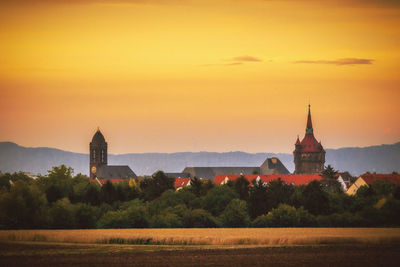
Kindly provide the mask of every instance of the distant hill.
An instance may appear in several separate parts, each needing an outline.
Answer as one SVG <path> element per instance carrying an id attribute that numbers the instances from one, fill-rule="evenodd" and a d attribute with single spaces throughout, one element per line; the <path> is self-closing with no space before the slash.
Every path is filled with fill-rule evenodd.
<path id="1" fill-rule="evenodd" d="M 294 172 L 293 154 L 254 153 L 256 154 L 241 152 L 226 152 L 222 153 L 210 152 L 179 152 L 177 153 L 135 153 L 115 155 L 109 155 L 109 165 L 128 165 L 134 170 L 137 175 L 149 175 L 153 173 L 157 170 L 162 170 L 166 172 L 180 172 L 187 166 L 260 166 L 267 156 L 270 157 L 274 156 L 279 158 L 289 171 Z M 0 172 L 28 171 L 34 173 L 46 174 L 51 167 L 64 164 L 73 168 L 76 173 L 89 174 L 89 154 L 75 153 L 52 148 L 33 148 L 23 147 L 11 142 L 0 142 Z M 368 171 L 372 172 L 389 173 L 395 171 L 400 172 L 400 142 L 394 144 L 374 146 L 360 148 L 356 147 L 352 148 L 326 149 L 326 164 L 330 164 L 340 171 L 348 171 L 353 175 L 358 175 Z"/>

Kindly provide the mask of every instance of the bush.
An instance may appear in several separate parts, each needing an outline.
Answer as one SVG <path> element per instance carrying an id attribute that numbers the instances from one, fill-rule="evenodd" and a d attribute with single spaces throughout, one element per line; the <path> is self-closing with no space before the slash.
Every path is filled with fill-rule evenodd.
<path id="1" fill-rule="evenodd" d="M 41 228 L 47 227 L 48 223 L 48 218 L 47 201 L 45 195 L 41 192 L 39 190 L 36 185 L 29 185 L 22 181 L 18 181 L 11 187 L 9 192 L 5 191 L 1 192 L 0 197 L 0 226 L 4 229 L 24 229 Z"/>
<path id="2" fill-rule="evenodd" d="M 214 216 L 217 216 L 221 214 L 229 203 L 230 203 L 232 199 L 234 199 L 238 197 L 234 190 L 228 186 L 224 185 L 220 186 L 217 186 L 211 189 L 204 198 L 203 201 L 203 208 L 208 211 Z"/>
<path id="3" fill-rule="evenodd" d="M 104 214 L 100 219 L 97 224 L 98 228 L 144 228 L 149 226 L 149 222 L 145 207 L 143 206 L 136 206 L 132 205 L 125 210 L 110 211 Z"/>
<path id="4" fill-rule="evenodd" d="M 298 209 L 295 208 L 286 204 L 281 204 L 276 208 L 271 211 L 266 215 L 262 215 L 258 217 L 253 221 L 252 226 L 255 227 L 299 227 L 314 226 L 316 225 L 316 221 L 315 217 L 302 207 Z"/>
<path id="5" fill-rule="evenodd" d="M 156 228 L 178 228 L 182 227 L 182 225 L 181 218 L 177 215 L 173 213 L 165 213 L 167 214 L 157 215 L 153 216 L 151 223 L 151 227 Z"/>
<path id="6" fill-rule="evenodd" d="M 184 214 L 183 219 L 183 227 L 190 228 L 209 228 L 218 227 L 219 223 L 217 219 L 214 217 L 208 212 L 202 209 L 196 209 L 194 210 L 190 210 Z"/>
<path id="7" fill-rule="evenodd" d="M 368 226 L 368 223 L 361 216 L 357 214 L 353 214 L 349 212 L 344 212 L 346 213 L 336 213 L 328 215 L 323 215 L 317 216 L 317 220 L 318 226 L 323 227 L 355 227 Z"/>
<path id="8" fill-rule="evenodd" d="M 245 201 L 238 199 L 233 199 L 229 204 L 224 211 L 220 216 L 222 224 L 225 227 L 244 227 L 248 226 L 250 221 L 247 208 L 247 204 Z"/>
<path id="9" fill-rule="evenodd" d="M 51 207 L 49 211 L 51 224 L 51 228 L 58 229 L 71 229 L 75 227 L 75 212 L 74 205 L 71 204 L 68 198 L 63 198 L 63 199 L 56 201 Z"/>

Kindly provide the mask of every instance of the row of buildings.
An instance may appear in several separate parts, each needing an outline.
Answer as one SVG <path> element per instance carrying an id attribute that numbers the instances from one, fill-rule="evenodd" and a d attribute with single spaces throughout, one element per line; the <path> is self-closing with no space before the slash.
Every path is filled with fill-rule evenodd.
<path id="1" fill-rule="evenodd" d="M 325 151 L 321 143 L 317 141 L 314 135 L 311 117 L 310 105 L 309 104 L 306 132 L 302 141 L 297 138 L 294 152 L 295 174 L 312 174 L 319 173 L 324 169 L 325 157 Z M 274 157 L 272 158 L 267 158 L 261 166 L 203 167 L 186 167 L 182 172 L 176 173 L 167 173 L 168 177 L 179 178 L 189 178 L 194 177 L 206 179 L 212 179 L 219 174 L 259 174 L 263 175 L 272 174 L 290 174 L 288 170 L 278 158 Z M 119 179 L 136 178 L 136 174 L 132 171 L 130 167 L 126 165 L 122 166 L 116 166 L 108 165 L 108 145 L 102 133 L 98 129 L 94 135 L 89 145 L 90 151 L 90 178 L 115 179 Z"/>
<path id="2" fill-rule="evenodd" d="M 233 181 L 242 175 L 251 182 L 255 179 L 260 179 L 266 183 L 279 177 L 285 182 L 289 184 L 300 185 L 305 184 L 313 180 L 322 180 L 320 173 L 324 170 L 325 158 L 326 153 L 320 141 L 315 138 L 312 122 L 310 106 L 309 104 L 305 135 L 301 142 L 298 136 L 295 144 L 295 148 L 293 152 L 295 169 L 292 175 L 281 161 L 277 157 L 268 158 L 259 166 L 254 166 L 192 167 L 186 167 L 182 172 L 174 173 L 165 173 L 168 177 L 175 178 L 175 186 L 177 189 L 190 184 L 190 179 L 194 177 L 213 180 L 217 184 L 222 184 L 229 181 Z M 98 128 L 89 145 L 90 151 L 90 177 L 93 181 L 97 181 L 101 184 L 108 180 L 114 183 L 128 180 L 137 177 L 133 170 L 128 165 L 117 165 L 119 166 L 108 165 L 108 145 L 101 131 Z M 337 177 L 344 191 L 348 191 L 349 194 L 354 194 L 360 186 L 369 184 L 376 179 L 388 179 L 394 181 L 400 181 L 400 178 L 388 175 L 368 176 L 363 175 L 354 183 L 350 185 L 348 177 L 342 176 Z"/>
<path id="3" fill-rule="evenodd" d="M 305 185 L 314 180 L 320 181 L 324 178 L 318 174 L 290 174 L 286 175 L 272 174 L 270 175 L 216 175 L 213 181 L 216 185 L 223 185 L 229 182 L 233 182 L 240 177 L 246 178 L 251 184 L 254 180 L 257 182 L 262 181 L 265 185 L 269 183 L 274 180 L 280 179 L 287 184 L 294 185 L 294 186 Z M 349 195 L 355 195 L 358 189 L 363 186 L 371 186 L 375 181 L 380 180 L 388 181 L 400 186 L 400 174 L 387 174 L 365 173 L 357 178 L 353 183 L 348 180 L 343 178 L 341 174 L 338 174 L 335 179 L 340 183 L 342 191 Z M 176 190 L 179 190 L 186 186 L 190 186 L 191 178 L 176 178 L 175 181 L 174 186 Z"/>

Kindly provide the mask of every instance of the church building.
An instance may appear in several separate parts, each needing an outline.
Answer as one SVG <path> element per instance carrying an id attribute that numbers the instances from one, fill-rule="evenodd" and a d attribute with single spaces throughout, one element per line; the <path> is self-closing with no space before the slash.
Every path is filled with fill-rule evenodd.
<path id="1" fill-rule="evenodd" d="M 112 166 L 108 165 L 107 143 L 102 133 L 98 129 L 94 135 L 90 144 L 90 178 L 93 179 L 97 178 L 100 179 L 110 179 L 108 180 L 117 179 L 123 179 L 136 178 L 136 174 L 132 171 L 130 167 L 126 165 Z"/>
<path id="2" fill-rule="evenodd" d="M 320 141 L 319 143 L 314 136 L 312 122 L 311 118 L 310 105 L 308 107 L 308 116 L 305 136 L 301 142 L 298 137 L 295 145 L 295 149 L 293 152 L 294 156 L 295 170 L 294 174 L 315 174 L 320 173 L 324 170 L 325 156 L 325 151 Z"/>

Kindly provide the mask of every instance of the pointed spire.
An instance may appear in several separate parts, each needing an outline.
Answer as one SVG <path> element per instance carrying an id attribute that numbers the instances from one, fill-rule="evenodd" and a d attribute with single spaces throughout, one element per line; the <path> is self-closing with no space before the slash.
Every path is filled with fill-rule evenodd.
<path id="1" fill-rule="evenodd" d="M 297 139 L 295 145 L 300 145 L 299 135 L 297 135 Z"/>
<path id="2" fill-rule="evenodd" d="M 311 117 L 310 104 L 308 106 L 308 116 L 306 130 L 306 134 L 313 134 L 313 130 Z"/>

